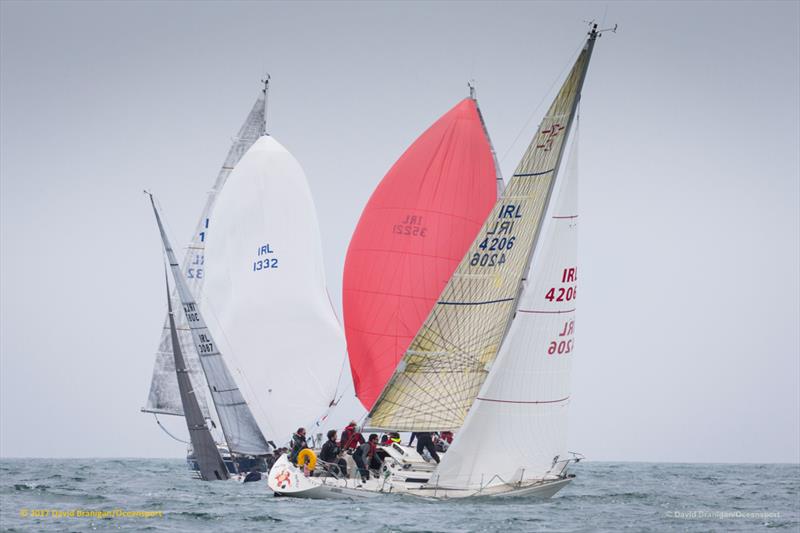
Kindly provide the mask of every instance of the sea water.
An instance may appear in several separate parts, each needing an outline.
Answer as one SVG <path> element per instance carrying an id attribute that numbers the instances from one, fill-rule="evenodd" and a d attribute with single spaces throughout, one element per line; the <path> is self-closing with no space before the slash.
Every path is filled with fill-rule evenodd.
<path id="1" fill-rule="evenodd" d="M 582 462 L 571 469 L 578 477 L 552 499 L 482 499 L 430 501 L 395 495 L 356 501 L 275 498 L 269 491 L 265 481 L 243 484 L 232 481 L 206 483 L 193 478 L 182 460 L 122 459 L 0 459 L 0 524 L 3 531 L 212 531 L 216 532 L 277 531 L 478 532 L 547 531 L 713 531 L 800 530 L 800 464 L 690 464 Z"/>

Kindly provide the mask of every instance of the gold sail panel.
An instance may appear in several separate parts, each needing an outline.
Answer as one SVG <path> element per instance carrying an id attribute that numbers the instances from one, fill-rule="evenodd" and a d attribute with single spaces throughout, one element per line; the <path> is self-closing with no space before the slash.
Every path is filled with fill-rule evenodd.
<path id="1" fill-rule="evenodd" d="M 461 426 L 493 363 L 515 311 L 521 286 L 552 190 L 567 135 L 571 125 L 591 50 L 591 40 L 579 56 L 507 186 L 466 255 L 461 262 L 373 408 L 365 425 L 369 428 L 404 431 L 426 431 L 455 430 Z"/>

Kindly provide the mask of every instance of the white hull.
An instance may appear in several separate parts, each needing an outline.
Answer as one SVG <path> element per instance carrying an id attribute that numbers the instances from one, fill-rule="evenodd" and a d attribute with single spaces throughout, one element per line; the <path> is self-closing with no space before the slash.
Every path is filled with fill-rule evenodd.
<path id="1" fill-rule="evenodd" d="M 408 494 L 420 497 L 435 499 L 480 498 L 525 498 L 546 499 L 551 497 L 572 481 L 573 478 L 561 478 L 556 480 L 546 481 L 538 481 L 526 486 L 508 485 L 504 484 L 487 487 L 481 490 L 473 489 L 448 489 L 439 487 L 425 486 L 415 489 L 407 489 Z"/>
<path id="2" fill-rule="evenodd" d="M 375 497 L 380 495 L 383 491 L 391 489 L 391 484 L 385 479 L 370 479 L 366 482 L 352 478 L 319 477 L 306 477 L 303 470 L 293 465 L 284 453 L 275 463 L 269 473 L 267 481 L 268 486 L 276 496 L 281 496 L 317 499 L 346 499 Z"/>
<path id="3" fill-rule="evenodd" d="M 372 478 L 365 482 L 355 478 L 341 479 L 330 477 L 305 477 L 303 470 L 291 464 L 285 454 L 275 464 L 268 475 L 268 487 L 278 496 L 282 496 L 315 499 L 348 499 L 371 498 L 386 494 L 404 494 L 429 499 L 450 499 L 474 497 L 508 498 L 519 497 L 542 499 L 550 498 L 570 482 L 572 478 L 558 478 L 551 480 L 531 482 L 527 485 L 494 485 L 481 490 L 471 489 L 449 489 L 427 485 L 426 481 L 407 481 L 407 478 L 428 477 L 429 473 L 411 470 L 399 472 L 391 468 L 388 477 L 378 479 Z"/>

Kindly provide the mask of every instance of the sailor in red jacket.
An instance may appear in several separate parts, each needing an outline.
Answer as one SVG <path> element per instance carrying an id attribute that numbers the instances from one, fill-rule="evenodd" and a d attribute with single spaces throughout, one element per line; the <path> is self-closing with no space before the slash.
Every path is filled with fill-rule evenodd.
<path id="1" fill-rule="evenodd" d="M 342 432 L 340 444 L 340 448 L 344 451 L 357 449 L 359 445 L 364 443 L 365 441 L 362 435 L 356 430 L 356 421 L 351 421 L 348 425 Z"/>

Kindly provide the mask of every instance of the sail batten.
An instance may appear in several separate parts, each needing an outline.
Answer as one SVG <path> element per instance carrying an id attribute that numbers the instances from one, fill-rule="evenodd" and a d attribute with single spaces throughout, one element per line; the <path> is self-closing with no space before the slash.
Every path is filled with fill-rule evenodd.
<path id="1" fill-rule="evenodd" d="M 414 340 L 372 409 L 365 425 L 374 429 L 413 431 L 453 430 L 461 427 L 493 364 L 512 324 L 520 297 L 558 175 L 566 138 L 570 132 L 593 44 L 591 38 L 577 60 L 544 118 L 505 190 L 505 194 L 497 202 L 472 245 Z M 469 355 L 450 359 L 425 354 L 442 351 Z M 488 272 L 490 276 L 471 276 Z"/>

